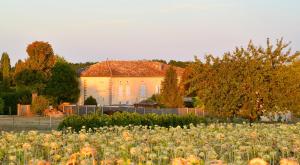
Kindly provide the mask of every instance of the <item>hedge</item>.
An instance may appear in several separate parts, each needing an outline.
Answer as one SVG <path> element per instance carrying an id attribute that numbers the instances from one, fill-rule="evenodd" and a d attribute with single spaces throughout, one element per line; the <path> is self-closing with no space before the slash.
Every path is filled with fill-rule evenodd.
<path id="1" fill-rule="evenodd" d="M 110 116 L 105 114 L 103 115 L 98 114 L 94 114 L 82 116 L 74 115 L 66 117 L 59 125 L 58 128 L 59 130 L 63 130 L 70 127 L 73 129 L 71 130 L 80 131 L 84 125 L 86 129 L 92 129 L 107 126 L 118 126 L 139 125 L 148 126 L 150 127 L 155 125 L 165 127 L 174 127 L 181 126 L 179 127 L 187 126 L 191 124 L 197 125 L 197 124 L 206 122 L 203 117 L 199 117 L 191 114 L 189 115 L 181 116 L 173 114 L 164 114 L 160 115 L 156 114 L 149 114 L 141 115 L 143 114 L 125 112 L 119 113 L 121 112 L 117 112 Z"/>
<path id="2" fill-rule="evenodd" d="M 17 113 L 17 105 L 18 103 L 25 104 L 30 104 L 31 102 L 31 92 L 26 90 L 20 90 L 22 91 L 14 92 L 6 92 L 0 93 L 0 98 L 2 98 L 4 102 L 3 114 L 6 115 L 16 115 Z"/>

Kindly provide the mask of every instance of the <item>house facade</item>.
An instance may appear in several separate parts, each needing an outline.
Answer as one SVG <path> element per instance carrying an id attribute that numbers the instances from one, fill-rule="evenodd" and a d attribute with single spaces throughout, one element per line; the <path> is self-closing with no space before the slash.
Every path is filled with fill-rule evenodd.
<path id="1" fill-rule="evenodd" d="M 163 81 L 165 74 L 167 70 L 170 66 L 166 64 L 158 62 L 146 61 L 105 61 L 92 65 L 80 73 L 80 96 L 78 104 L 83 105 L 86 98 L 90 96 L 94 97 L 99 105 L 132 105 L 146 99 L 150 97 L 154 94 L 159 94 L 161 89 L 161 82 Z M 178 75 L 179 79 L 183 72 L 183 68 L 174 67 Z"/>

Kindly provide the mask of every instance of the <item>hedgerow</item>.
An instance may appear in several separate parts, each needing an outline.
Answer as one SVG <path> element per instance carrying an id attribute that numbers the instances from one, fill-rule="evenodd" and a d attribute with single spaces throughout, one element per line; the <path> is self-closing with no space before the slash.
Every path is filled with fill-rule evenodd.
<path id="1" fill-rule="evenodd" d="M 117 112 L 112 115 L 91 114 L 82 116 L 74 115 L 66 117 L 59 125 L 58 129 L 61 130 L 71 127 L 73 130 L 78 131 L 84 126 L 87 129 L 93 129 L 106 126 L 118 126 L 139 125 L 152 127 L 150 126 L 173 127 L 181 126 L 179 127 L 187 126 L 191 124 L 195 125 L 206 122 L 204 118 L 190 114 L 189 115 L 181 116 L 173 114 L 164 114 L 160 115 L 156 114 L 146 114 L 144 115 L 136 113 L 121 112 Z"/>

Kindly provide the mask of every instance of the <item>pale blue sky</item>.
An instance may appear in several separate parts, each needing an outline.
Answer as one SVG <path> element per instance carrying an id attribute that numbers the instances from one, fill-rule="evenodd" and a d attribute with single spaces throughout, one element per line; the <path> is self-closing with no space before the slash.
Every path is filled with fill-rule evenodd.
<path id="1" fill-rule="evenodd" d="M 201 58 L 208 53 L 220 56 L 224 52 L 233 50 L 235 46 L 246 45 L 250 39 L 259 44 L 264 44 L 267 37 L 274 39 L 284 37 L 286 41 L 292 41 L 291 47 L 295 51 L 300 49 L 300 0 L 46 0 L 0 0 L 0 52 L 6 51 L 10 54 L 13 64 L 19 59 L 23 59 L 27 57 L 25 50 L 27 45 L 36 40 L 48 41 L 53 46 L 55 53 L 63 56 L 68 60 L 74 62 L 97 61 L 107 59 L 152 59 L 157 58 L 161 59 L 192 60 L 195 54 Z"/>

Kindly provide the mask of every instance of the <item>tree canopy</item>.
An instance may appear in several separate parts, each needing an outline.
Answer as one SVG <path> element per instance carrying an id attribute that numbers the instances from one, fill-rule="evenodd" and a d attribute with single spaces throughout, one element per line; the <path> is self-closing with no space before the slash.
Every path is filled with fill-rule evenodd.
<path id="1" fill-rule="evenodd" d="M 60 104 L 62 102 L 77 102 L 79 95 L 80 91 L 79 88 L 79 84 L 76 73 L 70 66 L 70 65 L 66 63 L 62 63 L 58 62 L 54 66 L 51 71 L 51 76 L 49 81 L 47 82 L 45 90 L 45 95 L 49 96 L 53 98 L 56 104 Z"/>
<path id="2" fill-rule="evenodd" d="M 41 93 L 43 90 L 47 81 L 47 78 L 45 74 L 41 71 L 36 70 L 24 69 L 16 74 L 15 77 L 15 81 L 18 88 L 19 89 L 25 88 L 31 90 L 29 91 Z"/>
<path id="3" fill-rule="evenodd" d="M 162 83 L 161 94 L 161 103 L 165 106 L 171 108 L 178 108 L 183 106 L 183 99 L 180 94 L 179 90 L 177 74 L 174 68 L 171 66 L 167 71 L 164 79 Z"/>
<path id="4" fill-rule="evenodd" d="M 2 75 L 3 87 L 2 87 L 3 89 L 1 90 L 5 90 L 9 88 L 10 84 L 10 72 L 11 68 L 9 55 L 7 53 L 3 53 L 1 59 L 0 67 L 0 71 Z"/>
<path id="5" fill-rule="evenodd" d="M 21 87 L 21 88 L 25 87 L 32 90 L 32 92 L 36 92 L 41 93 L 43 90 L 45 86 L 45 82 L 50 78 L 51 74 L 51 69 L 52 69 L 54 65 L 56 60 L 52 47 L 49 43 L 41 41 L 36 41 L 27 46 L 27 50 L 26 50 L 29 57 L 23 62 L 20 59 L 16 65 L 15 72 L 15 79 L 17 86 Z"/>
<path id="6" fill-rule="evenodd" d="M 181 61 L 171 60 L 167 63 L 170 65 L 179 67 L 184 68 L 188 66 L 188 65 L 192 63 L 191 61 Z"/>
<path id="7" fill-rule="evenodd" d="M 36 41 L 28 45 L 28 46 L 26 51 L 29 57 L 26 61 L 25 63 L 26 63 L 28 69 L 41 71 L 47 74 L 50 72 L 55 63 L 55 56 L 52 47 L 49 43 L 41 41 Z"/>
<path id="8" fill-rule="evenodd" d="M 299 109 L 300 87 L 300 76 L 293 65 L 300 53 L 291 53 L 291 49 L 285 50 L 289 45 L 283 42 L 283 39 L 277 41 L 276 46 L 272 45 L 268 38 L 266 49 L 260 46 L 256 46 L 250 41 L 247 48 L 237 48 L 231 53 L 225 53 L 222 58 L 210 56 L 212 55 L 207 56 L 205 62 L 197 61 L 193 64 L 193 69 L 191 70 L 192 76 L 188 78 L 185 82 L 189 89 L 189 93 L 194 92 L 203 100 L 206 109 L 212 112 L 216 115 L 230 117 L 241 115 L 253 120 L 257 119 L 263 112 L 270 112 L 278 110 L 285 110 L 296 111 Z"/>

